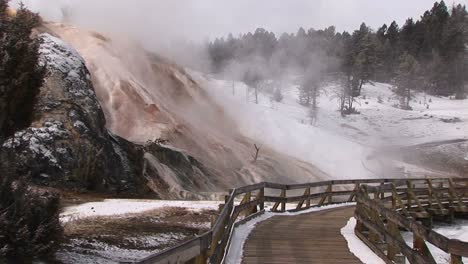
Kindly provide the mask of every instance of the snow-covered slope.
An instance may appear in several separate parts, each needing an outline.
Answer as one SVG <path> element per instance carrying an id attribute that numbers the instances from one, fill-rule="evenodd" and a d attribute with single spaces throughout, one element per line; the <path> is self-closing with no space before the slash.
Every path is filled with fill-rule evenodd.
<path id="1" fill-rule="evenodd" d="M 279 103 L 271 99 L 271 94 L 260 93 L 258 105 L 254 103 L 254 96 L 243 83 L 219 80 L 199 74 L 198 78 L 206 83 L 214 97 L 226 107 L 228 113 L 235 118 L 241 131 L 255 140 L 268 145 L 278 151 L 314 164 L 334 178 L 394 177 L 405 175 L 401 173 L 438 174 L 442 172 L 408 164 L 382 155 L 376 154 L 389 147 L 404 146 L 440 140 L 468 139 L 468 100 L 459 101 L 416 93 L 412 104 L 414 111 L 408 111 L 397 108 L 398 99 L 393 92 L 390 85 L 379 83 L 365 85 L 361 96 L 357 98 L 356 107 L 361 113 L 343 118 L 338 111 L 337 90 L 340 88 L 336 85 L 329 85 L 323 88 L 319 100 L 319 109 L 315 123 L 312 125 L 310 109 L 298 103 L 298 85 L 290 84 L 282 88 L 284 99 Z"/>
<path id="2" fill-rule="evenodd" d="M 392 85 L 378 83 L 364 85 L 362 94 L 357 100 L 356 105 L 361 114 L 349 116 L 345 119 L 340 118 L 337 112 L 329 111 L 338 108 L 335 100 L 329 100 L 324 93 L 320 101 L 320 107 L 324 110 L 319 112 L 319 123 L 330 129 L 341 130 L 343 134 L 354 138 L 362 143 L 374 146 L 385 145 L 410 145 L 436 141 L 456 139 L 468 139 L 468 100 L 452 100 L 448 97 L 438 97 L 415 92 L 411 103 L 412 111 L 398 109 L 398 98 L 392 90 Z M 330 95 L 336 87 L 332 86 L 328 88 Z M 343 129 L 337 129 L 336 125 L 340 125 Z"/>
<path id="3" fill-rule="evenodd" d="M 207 85 L 212 91 L 214 96 L 236 120 L 239 125 L 239 129 L 248 136 L 261 143 L 272 147 L 278 151 L 316 165 L 334 178 L 365 178 L 374 176 L 362 166 L 362 162 L 371 150 L 363 145 L 354 142 L 338 134 L 319 127 L 315 127 L 310 125 L 308 108 L 301 106 L 297 101 L 297 90 L 292 87 L 285 91 L 283 103 L 273 102 L 268 95 L 259 94 L 259 104 L 252 103 L 253 98 L 252 94 L 250 100 L 246 101 L 245 97 L 246 86 L 240 82 L 235 84 L 237 91 L 235 96 L 231 95 L 232 82 L 219 81 L 207 79 Z"/>

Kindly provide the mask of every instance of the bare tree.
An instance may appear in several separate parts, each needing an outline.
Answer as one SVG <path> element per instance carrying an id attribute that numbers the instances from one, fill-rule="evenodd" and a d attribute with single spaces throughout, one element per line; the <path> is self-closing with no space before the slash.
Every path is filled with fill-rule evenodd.
<path id="1" fill-rule="evenodd" d="M 257 161 L 260 148 L 255 144 L 254 143 L 255 151 L 256 151 L 254 157 L 254 162 L 256 162 Z"/>

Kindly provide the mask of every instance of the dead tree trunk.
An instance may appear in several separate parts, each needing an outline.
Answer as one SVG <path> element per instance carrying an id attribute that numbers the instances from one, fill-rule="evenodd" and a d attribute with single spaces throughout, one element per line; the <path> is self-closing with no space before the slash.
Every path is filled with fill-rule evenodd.
<path id="1" fill-rule="evenodd" d="M 254 145 L 256 152 L 254 156 L 254 162 L 256 162 L 257 161 L 260 148 L 255 144 Z"/>

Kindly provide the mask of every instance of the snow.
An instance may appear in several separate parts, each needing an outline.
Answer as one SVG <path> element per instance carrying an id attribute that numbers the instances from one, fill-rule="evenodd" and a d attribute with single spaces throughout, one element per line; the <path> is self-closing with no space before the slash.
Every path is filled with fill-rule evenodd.
<path id="1" fill-rule="evenodd" d="M 451 239 L 457 239 L 468 243 L 468 220 L 457 220 L 452 224 L 436 225 L 432 230 L 436 232 Z M 429 243 L 426 243 L 434 258 L 437 264 L 445 264 L 450 262 L 450 255 L 446 253 L 437 247 Z M 412 248 L 413 241 L 413 237 L 412 233 L 408 232 L 402 232 L 403 238 L 408 245 Z M 468 263 L 468 257 L 463 257 L 462 259 L 464 263 Z"/>
<path id="2" fill-rule="evenodd" d="M 73 127 L 80 130 L 80 131 L 85 132 L 89 131 L 88 127 L 81 121 L 78 120 L 74 122 Z"/>
<path id="3" fill-rule="evenodd" d="M 60 121 L 54 121 L 52 122 L 45 122 L 44 127 L 34 128 L 36 127 L 31 127 L 21 131 L 16 132 L 14 136 L 8 139 L 4 142 L 2 146 L 6 148 L 16 148 L 25 143 L 31 152 L 38 157 L 47 159 L 50 165 L 60 167 L 56 158 L 53 154 L 53 150 L 48 148 L 47 145 L 52 142 L 58 138 L 68 138 L 68 133 L 64 130 L 63 125 Z"/>
<path id="4" fill-rule="evenodd" d="M 77 219 L 83 218 L 103 216 L 109 216 L 122 215 L 134 213 L 138 213 L 168 207 L 180 207 L 195 211 L 206 210 L 217 210 L 220 203 L 220 201 L 179 201 L 157 200 L 120 199 L 106 199 L 99 202 L 92 202 L 66 207 L 60 215 L 60 219 L 63 223 Z"/>
<path id="5" fill-rule="evenodd" d="M 259 94 L 259 105 L 245 101 L 245 94 L 238 91 L 246 91 L 246 85 L 236 82 L 237 96 L 231 96 L 232 82 L 209 80 L 208 87 L 213 96 L 237 122 L 242 133 L 260 143 L 271 147 L 277 151 L 307 162 L 319 167 L 323 171 L 335 178 L 367 178 L 374 176 L 360 164 L 370 152 L 370 149 L 332 132 L 319 127 L 311 126 L 308 121 L 309 109 L 297 103 L 297 96 L 296 89 L 292 87 L 284 91 L 284 99 L 282 103 L 272 102 L 266 94 Z"/>
<path id="6" fill-rule="evenodd" d="M 388 146 L 405 146 L 442 140 L 459 139 L 468 139 L 468 100 L 452 100 L 447 97 L 438 97 L 415 93 L 412 103 L 413 111 L 402 110 L 393 106 L 399 102 L 390 85 L 381 83 L 363 85 L 362 96 L 356 98 L 355 105 L 360 114 L 342 117 L 338 110 L 338 102 L 335 95 L 339 89 L 338 85 L 330 84 L 324 87 L 318 99 L 319 107 L 316 122 L 312 125 L 310 108 L 299 104 L 298 99 L 298 86 L 292 82 L 282 87 L 283 100 L 279 103 L 271 99 L 271 94 L 260 92 L 258 105 L 252 92 L 247 93 L 247 86 L 241 82 L 235 82 L 235 95 L 232 94 L 232 81 L 219 80 L 196 73 L 191 73 L 200 81 L 205 83 L 208 90 L 218 103 L 224 106 L 226 111 L 237 123 L 241 132 L 245 135 L 280 152 L 310 163 L 318 167 L 334 178 L 357 178 L 382 177 L 381 161 L 374 157 L 375 151 Z M 393 168 L 402 167 L 425 171 L 397 161 L 390 161 Z"/>
<path id="7" fill-rule="evenodd" d="M 240 264 L 242 261 L 243 249 L 245 242 L 249 235 L 254 229 L 257 224 L 270 218 L 274 216 L 291 216 L 304 214 L 335 208 L 348 206 L 356 204 L 354 203 L 345 203 L 341 204 L 338 204 L 320 207 L 312 208 L 306 210 L 295 212 L 277 213 L 271 212 L 267 212 L 241 225 L 234 229 L 231 240 L 231 243 L 229 247 L 228 253 L 225 258 L 227 264 Z"/>
<path id="8" fill-rule="evenodd" d="M 366 84 L 363 88 L 362 94 L 357 100 L 357 107 L 361 114 L 348 116 L 345 120 L 341 119 L 343 123 L 359 129 L 358 133 L 352 130 L 342 129 L 343 135 L 352 136 L 362 143 L 366 143 L 372 145 L 411 145 L 435 141 L 455 139 L 468 139 L 468 100 L 453 100 L 448 97 L 440 97 L 427 95 L 415 92 L 414 97 L 411 103 L 412 111 L 404 110 L 394 107 L 398 103 L 398 99 L 393 92 L 391 85 L 382 83 L 372 84 Z M 336 116 L 331 118 L 332 113 L 323 109 L 322 114 L 319 120 L 323 119 L 322 125 L 333 130 L 333 124 L 338 122 L 329 122 L 337 120 Z M 322 98 L 320 103 L 327 108 L 332 107 L 335 102 L 328 100 L 328 102 Z M 359 131 L 364 132 L 369 136 L 359 133 Z"/>
<path id="9" fill-rule="evenodd" d="M 44 33 L 39 36 L 42 40 L 39 50 L 40 56 L 39 61 L 41 65 L 46 65 L 49 70 L 53 71 L 57 71 L 63 74 L 65 79 L 69 84 L 67 88 L 72 95 L 79 97 L 90 96 L 94 96 L 94 92 L 81 76 L 86 77 L 89 75 L 85 70 L 86 68 L 84 60 L 72 46 L 62 40 L 47 33 Z"/>
<path id="10" fill-rule="evenodd" d="M 356 219 L 353 217 L 351 217 L 345 226 L 341 229 L 341 233 L 346 240 L 350 251 L 352 253 L 365 264 L 384 264 L 385 262 L 379 257 L 366 245 L 355 235 L 354 231 L 356 224 Z"/>

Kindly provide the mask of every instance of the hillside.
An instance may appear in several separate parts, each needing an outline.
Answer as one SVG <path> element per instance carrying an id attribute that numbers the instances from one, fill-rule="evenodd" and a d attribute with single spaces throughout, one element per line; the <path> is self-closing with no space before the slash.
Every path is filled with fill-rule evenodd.
<path id="1" fill-rule="evenodd" d="M 275 102 L 271 90 L 265 89 L 259 95 L 259 103 L 255 104 L 253 88 L 248 93 L 249 99 L 246 100 L 247 88 L 242 82 L 234 82 L 234 96 L 232 81 L 217 80 L 212 77 L 199 75 L 200 79 L 204 80 L 215 98 L 226 107 L 226 111 L 237 120 L 241 131 L 250 137 L 267 144 L 276 150 L 315 164 L 333 178 L 344 179 L 348 178 L 417 176 L 449 174 L 464 175 L 467 171 L 468 112 L 467 100 L 454 100 L 449 97 L 433 96 L 415 92 L 411 104 L 414 110 L 403 110 L 397 107 L 399 98 L 388 84 L 376 83 L 363 85 L 362 95 L 355 100 L 359 114 L 342 117 L 338 110 L 339 105 L 337 96 L 339 85 L 329 84 L 322 87 L 318 100 L 319 106 L 315 123 L 312 119 L 310 107 L 299 104 L 299 86 L 292 80 L 282 87 L 284 99 L 280 102 Z"/>
<path id="2" fill-rule="evenodd" d="M 83 59 L 89 72 L 94 90 L 105 117 L 105 126 L 111 133 L 143 147 L 148 141 L 158 140 L 159 144 L 154 144 L 144 149 L 142 175 L 147 181 L 147 186 L 161 197 L 172 198 L 195 196 L 204 193 L 222 191 L 230 187 L 261 181 L 267 179 L 279 182 L 299 182 L 328 177 L 312 164 L 271 149 L 268 145 L 262 145 L 259 158 L 256 162 L 252 161 L 255 153 L 254 141 L 239 131 L 237 122 L 225 113 L 222 104 L 215 102 L 205 89 L 180 67 L 154 54 L 149 53 L 134 43 L 117 38 L 113 39 L 94 32 L 59 24 L 48 23 L 40 30 L 57 36 L 74 47 Z"/>

